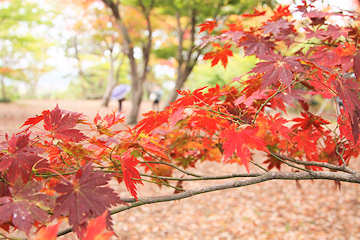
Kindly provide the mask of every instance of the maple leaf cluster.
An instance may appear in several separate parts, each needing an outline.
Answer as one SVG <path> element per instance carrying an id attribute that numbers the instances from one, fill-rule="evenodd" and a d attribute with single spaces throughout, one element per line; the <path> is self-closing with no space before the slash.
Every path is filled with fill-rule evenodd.
<path id="1" fill-rule="evenodd" d="M 130 159 L 132 156 L 114 148 L 122 140 L 111 138 L 120 132 L 109 129 L 115 124 L 122 123 L 124 119 L 113 113 L 101 118 L 97 113 L 92 124 L 87 122 L 81 114 L 62 110 L 57 106 L 52 110 L 44 110 L 42 114 L 28 119 L 24 124 L 24 130 L 11 136 L 5 135 L 6 140 L 0 144 L 0 175 L 2 182 L 0 188 L 0 226 L 8 232 L 11 226 L 23 231 L 30 236 L 33 225 L 41 228 L 36 238 L 40 236 L 49 236 L 49 239 L 54 239 L 57 235 L 58 225 L 44 227 L 53 220 L 67 217 L 70 225 L 75 233 L 82 239 L 95 239 L 92 237 L 105 231 L 108 240 L 112 234 L 112 227 L 111 218 L 108 210 L 113 206 L 120 204 L 125 204 L 114 190 L 108 186 L 108 182 L 117 174 L 108 171 L 115 166 L 123 169 L 117 173 L 122 175 L 131 194 L 137 199 L 135 184 L 142 184 L 141 179 L 134 181 L 131 177 L 141 177 L 134 167 L 138 162 L 126 160 L 116 163 L 111 160 L 111 154 L 117 154 L 125 159 Z M 91 137 L 86 136 L 84 132 L 76 127 L 79 125 L 90 126 Z M 94 228 L 93 220 L 101 218 L 106 220 Z M 39 130 L 33 132 L 35 128 Z"/>
<path id="2" fill-rule="evenodd" d="M 237 16 L 236 21 L 219 24 L 215 19 L 199 25 L 199 32 L 210 33 L 199 46 L 204 46 L 211 42 L 212 50 L 203 56 L 203 60 L 210 60 L 213 67 L 220 62 L 225 68 L 235 49 L 240 49 L 245 56 L 255 56 L 259 61 L 248 74 L 238 77 L 224 86 L 202 87 L 193 91 L 185 90 L 178 91 L 180 97 L 162 111 L 151 111 L 143 115 L 143 119 L 133 129 L 124 125 L 124 118 L 114 112 L 102 117 L 97 113 L 92 122 L 88 122 L 82 114 L 62 110 L 57 106 L 27 120 L 18 134 L 5 135 L 0 147 L 0 227 L 9 233 L 13 229 L 19 229 L 35 239 L 56 239 L 61 219 L 66 218 L 73 231 L 82 239 L 108 239 L 115 234 L 112 228 L 111 216 L 113 207 L 143 200 L 138 188 L 144 181 L 173 188 L 175 194 L 183 192 L 182 182 L 186 180 L 184 175 L 199 176 L 188 172 L 188 168 L 195 168 L 197 164 L 206 161 L 214 161 L 226 164 L 240 164 L 250 174 L 252 164 L 264 171 L 280 170 L 285 162 L 294 171 L 327 171 L 321 163 L 345 166 L 359 153 L 360 115 L 359 91 L 360 87 L 359 14 L 352 12 L 323 12 L 316 9 L 311 2 L 304 1 L 294 11 L 302 16 L 301 20 L 295 20 L 288 6 L 280 6 L 271 12 L 256 10 L 252 13 Z M 318 115 L 308 104 L 313 96 L 337 100 L 338 105 L 332 121 L 325 115 Z M 109 186 L 110 180 L 112 185 L 123 184 L 131 198 L 120 198 L 119 193 Z M 261 152 L 266 160 L 260 163 L 254 158 L 254 152 Z M 332 24 L 334 15 L 343 19 L 344 26 Z M 289 159 L 296 162 L 306 163 L 302 169 L 288 163 Z M 301 114 L 293 118 L 287 113 L 293 109 L 300 110 Z M 116 124 L 122 125 L 122 130 L 113 130 Z M 250 21 L 255 18 L 266 19 L 261 21 Z M 253 27 L 248 21 L 259 24 Z"/>
<path id="3" fill-rule="evenodd" d="M 293 12 L 289 11 L 289 6 L 280 6 L 268 15 L 268 19 L 255 26 L 244 27 L 243 20 L 260 17 L 264 18 L 267 12 L 255 10 L 253 14 L 244 14 L 238 17 L 235 22 L 226 23 L 225 28 L 205 38 L 207 44 L 211 38 L 215 50 L 205 54 L 204 59 L 212 59 L 212 66 L 217 64 L 220 58 L 225 68 L 231 53 L 224 54 L 218 50 L 220 46 L 229 46 L 234 45 L 238 48 L 242 48 L 245 56 L 253 55 L 260 60 L 247 75 L 235 79 L 241 84 L 236 93 L 232 91 L 233 103 L 226 102 L 207 102 L 213 117 L 217 116 L 232 122 L 223 129 L 212 129 L 212 135 L 217 132 L 221 133 L 216 141 L 222 143 L 223 152 L 226 161 L 234 151 L 240 160 L 247 168 L 249 163 L 243 159 L 250 159 L 250 154 L 248 148 L 252 148 L 251 137 L 244 138 L 237 131 L 249 128 L 247 124 L 251 124 L 253 129 L 259 129 L 250 136 L 257 136 L 261 140 L 255 140 L 260 151 L 262 145 L 272 150 L 268 153 L 269 170 L 275 166 L 279 169 L 282 162 L 274 157 L 271 152 L 280 153 L 289 156 L 295 156 L 301 160 L 325 162 L 327 161 L 336 162 L 341 165 L 347 163 L 351 157 L 356 157 L 359 144 L 360 125 L 359 75 L 360 53 L 358 45 L 359 37 L 359 14 L 354 12 L 325 12 L 317 10 L 312 2 L 304 1 Z M 332 98 L 342 103 L 338 107 L 337 131 L 333 131 L 328 126 L 329 122 L 321 116 L 317 116 L 310 112 L 306 99 L 319 95 L 325 98 Z M 264 113 L 265 107 L 287 113 L 287 105 L 302 109 L 302 118 L 285 119 L 280 117 L 280 113 L 273 115 Z M 333 24 L 332 17 L 343 18 L 344 26 Z M 292 17 L 294 12 L 302 16 L 300 21 Z M 343 154 L 338 154 L 341 147 Z M 235 119 L 239 120 L 233 127 Z M 245 138 L 249 143 L 243 142 Z M 291 49 L 297 49 L 296 53 Z M 193 115 L 198 112 L 194 110 Z M 211 124 L 207 122 L 204 126 Z"/>
<path id="4" fill-rule="evenodd" d="M 249 171 L 253 150 L 263 151 L 267 156 L 268 169 L 275 167 L 280 170 L 283 161 L 273 154 L 281 154 L 286 157 L 294 157 L 299 160 L 313 162 L 328 162 L 340 165 L 347 164 L 351 158 L 358 156 L 360 130 L 359 69 L 359 14 L 352 12 L 324 12 L 317 10 L 311 2 L 305 1 L 294 11 L 304 17 L 300 20 L 295 20 L 288 6 L 280 6 L 270 14 L 255 9 L 255 13 L 238 16 L 235 22 L 224 23 L 225 29 L 215 30 L 219 25 L 213 20 L 200 25 L 200 32 L 208 31 L 211 35 L 203 37 L 204 43 L 198 46 L 203 47 L 211 42 L 213 50 L 204 55 L 203 60 L 211 60 L 211 66 L 221 63 L 226 68 L 229 57 L 233 56 L 234 47 L 243 49 L 244 56 L 254 55 L 259 61 L 249 73 L 236 79 L 237 85 L 233 82 L 222 87 L 200 88 L 193 91 L 178 91 L 182 96 L 161 112 L 155 113 L 150 118 L 146 116 L 135 129 L 158 139 L 163 147 L 171 150 L 169 157 L 172 161 L 183 167 L 194 167 L 197 162 L 222 158 L 225 163 L 240 163 Z M 309 99 L 317 95 L 327 98 L 339 99 L 342 103 L 338 105 L 337 126 L 335 130 L 329 127 L 331 123 L 322 116 L 316 115 L 309 108 Z M 287 114 L 289 106 L 302 110 L 301 117 L 289 118 L 281 117 L 281 113 Z M 268 16 L 260 25 L 247 27 L 243 20 Z M 332 24 L 331 18 L 337 16 L 350 23 L 342 26 Z M 324 170 L 320 167 L 310 166 L 310 170 Z M 270 109 L 271 114 L 265 112 L 265 108 Z M 191 113 L 184 111 L 191 108 Z"/>

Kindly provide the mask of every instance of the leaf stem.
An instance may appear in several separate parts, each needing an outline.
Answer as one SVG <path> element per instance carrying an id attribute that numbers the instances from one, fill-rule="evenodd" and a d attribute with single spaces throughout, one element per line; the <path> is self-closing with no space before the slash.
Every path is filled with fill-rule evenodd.
<path id="1" fill-rule="evenodd" d="M 304 171 L 309 172 L 313 172 L 313 171 L 306 169 L 298 167 L 285 161 L 280 157 L 279 156 L 274 154 L 270 152 L 270 155 L 274 157 L 278 160 L 282 162 L 291 167 Z"/>
<path id="2" fill-rule="evenodd" d="M 250 161 L 251 163 L 260 168 L 266 172 L 270 172 L 269 171 L 260 165 L 251 160 Z"/>
<path id="3" fill-rule="evenodd" d="M 170 187 L 171 187 L 177 190 L 184 191 L 184 190 L 173 186 L 167 183 L 161 178 L 158 177 L 158 176 L 152 168 L 143 157 L 143 154 L 142 157 L 143 158 L 145 163 L 150 170 L 151 170 L 154 175 L 153 179 L 154 178 L 160 179 L 159 180 L 163 183 L 160 185 L 164 185 Z M 139 154 L 140 154 L 137 150 L 135 151 Z M 157 184 L 159 184 L 161 183 L 155 182 Z M 150 181 L 147 182 L 150 182 L 155 183 L 151 181 Z M 143 151 L 145 152 L 144 148 Z"/>

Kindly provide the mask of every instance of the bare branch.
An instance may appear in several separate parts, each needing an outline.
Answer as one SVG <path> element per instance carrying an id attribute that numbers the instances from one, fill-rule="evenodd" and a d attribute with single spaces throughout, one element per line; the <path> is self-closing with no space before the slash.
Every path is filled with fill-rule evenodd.
<path id="1" fill-rule="evenodd" d="M 360 173 L 351 168 L 347 166 L 340 166 L 331 164 L 324 162 L 306 161 L 297 160 L 293 158 L 285 156 L 271 152 L 274 155 L 282 159 L 298 164 L 306 166 L 315 166 L 322 167 L 333 170 L 345 172 L 354 174 L 358 174 Z"/>
<path id="2" fill-rule="evenodd" d="M 172 177 L 156 176 L 151 175 L 147 174 L 141 174 L 139 175 L 143 176 L 162 179 L 166 180 L 183 181 L 192 181 L 211 180 L 215 180 L 226 179 L 242 177 L 257 177 L 263 175 L 260 173 L 234 173 L 232 174 L 216 176 L 206 176 L 194 178 L 176 178 Z"/>
<path id="3" fill-rule="evenodd" d="M 111 211 L 111 214 L 115 214 L 129 209 L 143 205 L 148 204 L 171 201 L 178 200 L 194 196 L 200 194 L 216 191 L 247 186 L 252 185 L 271 180 L 307 180 L 316 179 L 335 180 L 339 181 L 356 183 L 360 183 L 360 174 L 339 173 L 335 172 L 304 172 L 284 173 L 280 173 L 268 172 L 256 177 L 251 179 L 241 180 L 199 188 L 185 191 L 177 194 L 139 199 L 139 201 L 127 206 L 122 206 Z M 129 201 L 130 199 L 126 199 Z"/>

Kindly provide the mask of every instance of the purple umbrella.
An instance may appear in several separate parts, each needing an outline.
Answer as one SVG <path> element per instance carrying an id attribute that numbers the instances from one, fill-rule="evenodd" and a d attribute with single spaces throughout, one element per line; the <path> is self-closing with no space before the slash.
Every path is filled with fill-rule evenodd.
<path id="1" fill-rule="evenodd" d="M 119 84 L 121 85 L 116 86 L 113 90 L 111 94 L 111 98 L 116 100 L 120 100 L 125 98 L 125 97 L 130 91 L 132 86 L 124 84 Z"/>

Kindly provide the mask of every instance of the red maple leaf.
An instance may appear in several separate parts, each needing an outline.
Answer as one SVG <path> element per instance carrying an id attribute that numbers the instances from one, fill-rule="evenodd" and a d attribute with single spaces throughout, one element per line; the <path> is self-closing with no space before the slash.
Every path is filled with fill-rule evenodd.
<path id="1" fill-rule="evenodd" d="M 86 222 L 89 217 L 95 218 L 99 216 L 112 205 L 115 205 L 119 203 L 125 204 L 111 188 L 102 186 L 106 185 L 111 178 L 111 174 L 107 174 L 102 172 L 97 171 L 93 173 L 93 168 L 90 161 L 78 170 L 77 173 L 71 176 L 73 182 L 65 181 L 63 179 L 63 183 L 59 183 L 53 188 L 57 193 L 63 194 L 56 199 L 57 204 L 54 210 L 53 220 L 61 215 L 68 216 L 70 225 L 72 225 L 74 230 L 78 235 L 82 235 L 86 226 Z M 108 227 L 110 227 L 111 222 L 108 222 Z"/>
<path id="2" fill-rule="evenodd" d="M 157 143 L 154 139 L 144 136 L 142 136 L 137 142 L 145 152 L 147 152 L 155 154 L 155 155 L 164 159 L 168 159 L 168 158 L 165 153 L 165 149 L 161 144 Z"/>
<path id="3" fill-rule="evenodd" d="M 290 139 L 289 135 L 292 131 L 287 127 L 282 124 L 284 124 L 288 122 L 289 121 L 285 119 L 280 117 L 280 113 L 278 113 L 273 116 L 269 115 L 269 118 L 267 122 L 268 123 L 268 127 L 272 135 L 273 140 L 278 134 L 278 133 L 286 139 L 290 141 Z"/>
<path id="4" fill-rule="evenodd" d="M 209 34 L 211 34 L 214 28 L 218 26 L 219 25 L 217 25 L 215 20 L 209 20 L 204 23 L 197 26 L 197 27 L 201 27 L 199 33 L 200 33 L 207 30 Z"/>
<path id="5" fill-rule="evenodd" d="M 237 44 L 240 39 L 240 38 L 245 36 L 244 32 L 243 31 L 243 23 L 238 18 L 235 23 L 229 23 L 225 24 L 227 25 L 229 29 L 225 29 L 220 32 L 224 33 L 220 36 L 223 38 L 224 36 L 228 36 L 230 38 Z"/>
<path id="6" fill-rule="evenodd" d="M 267 164 L 265 163 L 269 164 L 267 168 L 269 170 L 270 170 L 275 167 L 280 171 L 282 162 L 273 156 L 269 154 L 267 154 L 267 159 L 262 163 Z"/>
<path id="7" fill-rule="evenodd" d="M 271 55 L 260 55 L 259 58 L 267 61 L 261 62 L 256 64 L 257 66 L 253 68 L 251 72 L 258 73 L 264 73 L 263 78 L 262 85 L 262 89 L 277 83 L 278 80 L 288 87 L 289 91 L 291 91 L 291 84 L 294 77 L 294 73 L 299 72 L 305 72 L 302 67 L 298 60 L 300 58 L 295 56 L 289 57 L 284 57 L 271 51 Z"/>
<path id="8" fill-rule="evenodd" d="M 172 109 L 173 108 L 184 108 L 195 105 L 201 106 L 205 105 L 205 103 L 206 97 L 205 97 L 203 92 L 201 91 L 206 88 L 207 88 L 207 86 L 196 89 L 192 92 L 188 90 L 185 90 L 181 91 L 177 90 L 178 93 L 183 96 L 171 104 Z"/>
<path id="9" fill-rule="evenodd" d="M 328 12 L 313 10 L 315 11 L 310 11 L 305 13 L 304 16 L 306 16 L 312 19 L 317 18 L 324 18 L 331 15 L 332 14 Z M 312 6 L 313 8 L 315 7 L 313 6 Z"/>
<path id="10" fill-rule="evenodd" d="M 138 163 L 139 162 L 135 157 L 130 154 L 130 150 L 124 152 L 121 156 L 117 155 L 113 155 L 113 158 L 118 159 L 121 163 L 121 167 L 123 176 L 125 183 L 126 186 L 128 190 L 135 199 L 138 200 L 137 195 L 136 188 L 135 184 L 141 184 L 143 185 L 140 174 L 136 168 L 135 167 Z"/>
<path id="11" fill-rule="evenodd" d="M 239 44 L 240 46 L 244 46 L 245 50 L 245 56 L 253 55 L 253 54 L 258 56 L 268 54 L 272 51 L 270 50 L 276 46 L 277 45 L 273 42 L 271 42 L 267 40 L 268 39 L 261 36 L 262 37 L 259 37 L 252 35 L 247 34 L 246 37 L 247 39 L 240 43 Z"/>
<path id="12" fill-rule="evenodd" d="M 34 126 L 38 123 L 43 120 L 44 114 L 47 112 L 49 112 L 49 110 L 45 110 L 44 109 L 43 114 L 39 115 L 34 116 L 36 117 L 28 118 L 25 122 L 20 128 L 23 128 L 21 127 L 25 126 L 29 125 L 30 127 Z"/>
<path id="13" fill-rule="evenodd" d="M 41 182 L 30 181 L 23 186 L 21 179 L 17 179 L 14 185 L 10 190 L 12 197 L 4 197 L 0 198 L 0 225 L 9 221 L 16 227 L 28 234 L 35 221 L 45 223 L 49 220 L 49 215 L 42 209 L 37 206 L 41 205 L 48 208 L 53 206 L 50 196 L 39 192 L 43 187 L 43 183 Z"/>
<path id="14" fill-rule="evenodd" d="M 93 155 L 92 156 L 93 150 L 87 149 L 81 144 L 76 144 L 71 142 L 69 143 L 58 143 L 57 146 L 60 151 L 68 156 L 68 160 L 70 161 L 72 160 L 74 165 L 76 162 L 80 162 L 81 165 L 86 164 L 87 162 L 95 160 L 96 157 L 102 159 L 103 156 L 99 156 Z M 60 162 L 64 163 L 63 161 Z"/>
<path id="15" fill-rule="evenodd" d="M 210 137 L 220 129 L 218 128 L 223 128 L 228 127 L 229 124 L 228 121 L 221 118 L 219 118 L 215 115 L 211 114 L 209 111 L 201 110 L 194 110 L 194 114 L 187 120 L 192 123 L 191 124 L 191 128 L 193 131 L 197 129 L 206 131 L 210 136 Z"/>
<path id="16" fill-rule="evenodd" d="M 357 83 L 358 82 L 360 82 L 360 51 L 357 51 L 354 57 L 354 62 L 353 69 L 355 73 Z"/>
<path id="17" fill-rule="evenodd" d="M 262 79 L 262 75 L 264 74 L 257 74 L 249 76 L 249 79 L 243 82 L 240 83 L 243 84 L 246 86 L 241 92 L 243 94 L 245 94 L 246 98 L 250 97 L 254 92 L 256 92 L 260 90 Z"/>
<path id="18" fill-rule="evenodd" d="M 118 114 L 116 117 L 116 113 L 114 110 L 111 114 L 107 114 L 102 120 L 98 112 L 94 119 L 94 123 L 98 132 L 101 134 L 104 134 L 110 136 L 112 136 L 116 133 L 114 133 L 108 129 L 111 127 L 115 124 L 122 122 L 124 122 L 124 115 Z"/>
<path id="19" fill-rule="evenodd" d="M 355 143 L 356 141 L 357 143 L 360 132 L 359 123 L 360 125 L 360 102 L 359 98 L 360 90 L 360 84 L 356 82 L 354 82 L 354 79 L 348 78 L 343 78 L 339 77 L 335 79 L 337 80 L 332 81 L 332 84 L 335 88 L 340 97 L 343 101 L 346 110 L 349 114 L 351 119 L 351 123 L 352 131 L 354 137 Z"/>
<path id="20" fill-rule="evenodd" d="M 267 99 L 267 95 L 265 94 L 266 90 L 261 90 L 263 91 L 256 91 L 251 95 L 247 97 L 245 96 L 247 95 L 243 95 L 236 99 L 234 103 L 237 105 L 243 103 L 248 107 L 250 107 L 256 98 L 257 99 Z"/>
<path id="21" fill-rule="evenodd" d="M 287 107 L 286 107 L 284 102 L 283 99 L 276 97 L 275 97 L 270 100 L 270 104 L 271 108 L 275 109 L 277 108 L 286 114 L 287 114 Z M 273 95 L 275 91 L 270 91 L 268 94 L 268 98 Z"/>
<path id="22" fill-rule="evenodd" d="M 319 116 L 314 115 L 309 112 L 305 113 L 303 112 L 300 114 L 304 117 L 302 118 L 295 118 L 291 120 L 298 123 L 292 126 L 292 129 L 302 128 L 300 129 L 304 130 L 310 130 L 312 131 L 316 129 L 318 131 L 322 133 L 324 130 L 325 129 L 321 126 L 324 125 L 329 124 L 329 122 Z"/>
<path id="23" fill-rule="evenodd" d="M 250 14 L 244 14 L 240 16 L 245 17 L 254 17 L 261 16 L 265 15 L 266 11 L 263 11 L 261 12 L 254 8 L 254 13 Z"/>
<path id="24" fill-rule="evenodd" d="M 321 40 L 325 39 L 325 33 L 324 35 L 325 30 L 323 29 L 317 29 L 314 31 L 308 27 L 305 27 L 304 30 L 306 31 L 305 35 L 307 39 L 313 38 L 311 37 L 317 38 Z"/>
<path id="25" fill-rule="evenodd" d="M 314 49 L 314 53 L 309 57 L 313 62 L 314 63 L 318 65 L 333 66 L 339 64 L 339 57 L 336 52 L 334 52 L 331 48 L 322 46 L 320 47 L 315 47 Z"/>
<path id="26" fill-rule="evenodd" d="M 203 60 L 207 60 L 212 59 L 211 64 L 212 67 L 218 64 L 218 63 L 220 60 L 225 69 L 226 68 L 228 61 L 228 56 L 232 57 L 233 55 L 232 51 L 229 49 L 233 46 L 232 45 L 227 43 L 222 47 L 220 44 L 216 43 L 212 43 L 212 44 L 215 49 L 215 51 L 206 53 L 203 58 Z"/>
<path id="27" fill-rule="evenodd" d="M 314 90 L 313 92 L 309 92 L 309 94 L 321 94 L 323 98 L 329 99 L 336 96 L 337 95 L 333 93 L 335 92 L 328 86 L 330 85 L 327 79 L 325 80 L 324 76 L 325 74 L 322 70 L 318 69 L 317 74 L 310 77 L 311 79 L 312 80 L 307 82 L 309 86 L 308 88 Z M 323 84 L 324 81 L 327 84 Z"/>
<path id="28" fill-rule="evenodd" d="M 183 115 L 185 108 L 178 108 L 175 112 L 173 108 L 173 112 L 174 112 L 171 116 L 169 121 L 170 125 L 169 123 L 169 128 L 171 128 L 176 125 L 176 123 L 182 119 L 183 119 Z"/>
<path id="29" fill-rule="evenodd" d="M 335 87 L 336 91 L 339 95 L 339 96 L 343 101 L 344 105 L 346 109 L 349 113 L 351 118 L 353 119 L 354 117 L 354 113 L 356 112 L 360 112 L 360 102 L 359 98 L 360 90 L 360 84 L 354 81 L 354 79 L 348 78 L 343 78 L 339 77 L 332 81 L 332 85 Z"/>
<path id="30" fill-rule="evenodd" d="M 224 161 L 228 160 L 233 154 L 236 151 L 237 156 L 240 158 L 242 164 L 244 164 L 249 173 L 249 165 L 251 157 L 250 156 L 250 152 L 249 148 L 260 150 L 267 151 L 266 146 L 263 140 L 256 135 L 258 129 L 256 128 L 248 127 L 244 129 L 238 129 L 234 123 L 232 126 L 225 130 L 221 132 L 220 137 L 225 141 L 223 145 L 224 153 L 223 151 L 224 157 Z"/>
<path id="31" fill-rule="evenodd" d="M 20 134 L 18 135 L 13 135 L 10 139 L 7 144 L 7 154 L 4 154 L 1 158 L 0 167 L 0 171 L 5 172 L 6 179 L 9 183 L 14 184 L 17 179 L 20 177 L 25 184 L 28 180 L 32 172 L 32 169 L 35 163 L 40 162 L 36 167 L 45 167 L 45 163 L 40 161 L 42 158 L 38 155 L 44 151 L 38 147 L 30 146 L 29 134 Z"/>
<path id="32" fill-rule="evenodd" d="M 159 126 L 165 123 L 168 123 L 169 117 L 169 111 L 160 111 L 162 112 L 154 111 L 150 111 L 148 112 L 143 114 L 144 118 L 134 127 L 134 129 L 138 129 L 137 131 L 137 135 L 135 136 L 139 136 L 139 134 L 143 132 L 143 133 L 147 134 Z"/>
<path id="33" fill-rule="evenodd" d="M 302 97 L 305 93 L 305 92 L 301 90 L 297 89 L 292 89 L 291 92 L 287 91 L 286 90 L 278 94 L 277 97 L 278 98 L 282 100 L 286 103 L 290 105 L 294 106 L 293 103 L 295 98 L 296 99 L 302 101 L 307 101 Z"/>
<path id="34" fill-rule="evenodd" d="M 304 151 L 308 159 L 309 160 L 313 161 L 317 161 L 319 159 L 318 156 L 317 142 L 321 136 L 322 135 L 318 132 L 312 132 L 311 129 L 307 129 L 309 130 L 299 131 L 292 139 L 293 144 L 296 144 L 296 149 L 301 152 Z"/>
<path id="35" fill-rule="evenodd" d="M 52 137 L 66 142 L 68 141 L 79 142 L 85 139 L 87 137 L 77 129 L 73 129 L 77 124 L 82 114 L 76 113 L 70 113 L 63 114 L 57 105 L 54 109 L 49 112 L 43 112 L 44 129 L 50 132 Z"/>
<path id="36" fill-rule="evenodd" d="M 324 40 L 325 39 L 332 38 L 332 40 L 335 40 L 340 37 L 343 36 L 346 38 L 348 37 L 348 31 L 349 33 L 350 29 L 343 28 L 336 25 L 329 25 L 328 29 L 321 34 L 325 36 Z"/>
<path id="37" fill-rule="evenodd" d="M 281 19 L 275 22 L 270 21 L 266 22 L 266 24 L 259 29 L 264 29 L 264 34 L 272 33 L 276 38 L 280 32 L 281 29 L 287 29 L 293 24 L 283 19 Z"/>
<path id="38" fill-rule="evenodd" d="M 81 240 L 109 240 L 112 235 L 116 234 L 112 231 L 106 231 L 107 226 L 106 221 L 107 221 L 108 211 L 105 211 L 103 214 L 94 219 L 91 219 L 89 222 L 84 235 Z"/>
<path id="39" fill-rule="evenodd" d="M 290 5 L 288 5 L 284 7 L 281 5 L 279 5 L 278 8 L 273 11 L 273 16 L 271 18 L 272 21 L 276 21 L 283 17 L 290 16 L 291 14 L 291 12 L 289 10 Z"/>
<path id="40" fill-rule="evenodd" d="M 341 67 L 344 72 L 346 72 L 352 68 L 354 69 L 355 72 L 355 67 L 353 68 L 354 64 L 354 56 L 356 53 L 356 46 L 347 42 L 344 43 L 344 44 L 337 47 L 333 50 L 337 55 L 339 57 L 338 64 L 341 64 Z"/>
<path id="41" fill-rule="evenodd" d="M 320 11 L 312 11 L 308 12 L 305 12 L 303 16 L 305 17 L 309 17 L 312 22 L 311 25 L 323 25 L 325 22 L 327 17 L 331 15 L 331 13 L 324 12 Z"/>
<path id="42" fill-rule="evenodd" d="M 224 87 L 220 88 L 221 87 L 217 84 L 215 85 L 217 86 L 208 88 L 207 94 L 206 92 L 204 95 L 204 102 L 205 102 L 209 105 L 211 105 L 215 103 L 219 100 L 220 97 L 225 96 L 226 96 L 231 93 L 231 92 L 234 88 L 233 87 L 230 91 L 228 87 Z"/>
<path id="43" fill-rule="evenodd" d="M 353 130 L 351 126 L 351 121 L 349 117 L 349 115 L 344 109 L 340 109 L 341 115 L 340 114 L 336 122 L 339 124 L 340 136 L 342 138 L 344 137 L 349 140 L 350 144 L 354 146 L 355 141 L 356 142 L 353 134 Z M 359 139 L 359 134 L 358 137 Z"/>

